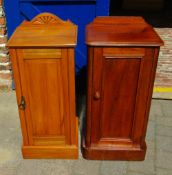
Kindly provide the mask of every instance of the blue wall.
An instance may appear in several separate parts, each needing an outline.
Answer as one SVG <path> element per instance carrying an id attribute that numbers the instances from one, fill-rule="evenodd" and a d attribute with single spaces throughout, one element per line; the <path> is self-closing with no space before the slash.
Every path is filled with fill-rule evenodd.
<path id="1" fill-rule="evenodd" d="M 17 26 L 24 20 L 30 20 L 34 17 L 40 13 L 45 12 L 49 12 L 54 14 L 58 16 L 62 19 L 64 20 L 69 19 L 78 26 L 78 42 L 77 46 L 75 50 L 75 57 L 76 73 L 80 72 L 82 68 L 86 65 L 87 60 L 86 59 L 87 57 L 85 41 L 85 26 L 92 21 L 97 16 L 105 16 L 109 15 L 109 6 L 110 0 L 4 0 L 5 13 L 6 15 L 7 23 L 8 37 L 10 37 L 14 31 Z"/>

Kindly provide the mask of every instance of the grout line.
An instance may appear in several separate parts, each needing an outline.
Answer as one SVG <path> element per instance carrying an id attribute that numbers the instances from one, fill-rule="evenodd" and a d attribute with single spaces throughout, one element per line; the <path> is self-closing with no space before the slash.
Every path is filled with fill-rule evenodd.
<path id="1" fill-rule="evenodd" d="M 131 170 L 129 170 L 128 173 L 133 173 L 131 172 L 136 173 L 139 175 L 139 174 L 144 175 L 157 175 L 154 173 L 152 174 L 139 171 Z"/>
<path id="2" fill-rule="evenodd" d="M 156 167 L 158 168 L 170 171 L 172 171 L 172 169 L 162 167 L 158 166 Z M 170 175 L 170 174 L 169 173 L 169 175 Z"/>

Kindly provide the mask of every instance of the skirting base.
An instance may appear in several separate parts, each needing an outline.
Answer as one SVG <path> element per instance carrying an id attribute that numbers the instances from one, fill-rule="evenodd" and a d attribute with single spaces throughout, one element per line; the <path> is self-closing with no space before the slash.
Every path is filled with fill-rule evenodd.
<path id="1" fill-rule="evenodd" d="M 82 152 L 83 156 L 85 159 L 96 160 L 119 160 L 136 161 L 141 161 L 145 159 L 146 149 L 146 145 L 145 143 L 144 149 L 134 148 L 124 148 L 117 146 L 119 147 L 112 146 L 114 147 L 105 147 L 107 146 L 99 147 L 86 147 L 84 139 L 83 138 L 82 145 Z"/>
<path id="2" fill-rule="evenodd" d="M 58 147 L 54 146 L 23 146 L 22 148 L 23 158 L 28 159 L 54 159 L 77 159 L 78 157 L 78 148 L 75 146 Z"/>

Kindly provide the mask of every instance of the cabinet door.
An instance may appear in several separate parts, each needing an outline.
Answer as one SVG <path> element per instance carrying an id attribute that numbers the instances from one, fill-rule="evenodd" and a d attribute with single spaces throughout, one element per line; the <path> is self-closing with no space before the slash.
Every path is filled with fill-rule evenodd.
<path id="1" fill-rule="evenodd" d="M 70 97 L 69 90 L 68 59 L 67 55 L 69 50 L 65 49 L 24 49 L 22 50 L 17 50 L 18 61 L 21 81 L 22 94 L 24 98 L 26 107 L 24 111 L 28 134 L 29 145 L 48 146 L 56 146 L 71 145 L 71 122 L 74 117 L 69 115 L 70 108 L 69 101 Z M 72 107 L 75 108 L 73 101 Z M 70 116 L 72 118 L 70 121 Z M 70 82 L 74 80 L 72 79 Z"/>
<path id="2" fill-rule="evenodd" d="M 95 48 L 94 53 L 92 65 L 93 71 L 92 85 L 91 114 L 91 144 L 98 146 L 113 145 L 134 146 L 132 145 L 140 146 L 143 135 L 145 124 L 146 119 L 147 121 L 147 109 L 148 97 L 150 92 L 152 76 L 153 61 L 154 49 L 134 48 Z"/>

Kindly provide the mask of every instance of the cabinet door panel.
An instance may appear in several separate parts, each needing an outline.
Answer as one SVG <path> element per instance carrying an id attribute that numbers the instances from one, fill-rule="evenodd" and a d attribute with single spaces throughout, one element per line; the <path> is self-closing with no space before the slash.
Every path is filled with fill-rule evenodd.
<path id="1" fill-rule="evenodd" d="M 25 65 L 26 78 L 28 85 L 28 93 L 30 105 L 30 110 L 33 128 L 33 133 L 35 136 L 54 135 L 63 135 L 64 133 L 64 126 L 63 122 L 64 120 L 63 97 L 63 84 L 61 76 L 61 72 L 60 59 L 48 60 L 43 59 L 45 60 L 25 60 L 24 67 Z M 31 85 L 33 86 L 29 88 L 30 84 Z"/>
<path id="2" fill-rule="evenodd" d="M 92 117 L 92 133 L 91 142 L 95 144 L 114 144 L 118 143 L 132 144 L 133 140 L 133 131 L 135 116 L 135 111 L 137 96 L 137 92 L 139 83 L 139 79 L 141 72 L 141 66 L 144 54 L 144 49 L 138 49 L 134 55 L 134 50 L 127 52 L 119 57 L 120 49 L 104 49 L 96 48 L 94 50 L 93 72 L 93 83 L 92 92 L 93 96 L 92 101 L 92 115 L 95 117 Z M 98 92 L 99 94 L 100 98 L 94 98 Z"/>
<path id="3" fill-rule="evenodd" d="M 69 119 L 69 113 L 66 111 L 69 110 L 65 105 L 65 101 L 69 100 L 68 99 L 68 89 L 65 87 L 68 87 L 67 74 L 67 60 L 66 56 L 68 51 L 64 49 L 64 50 L 60 59 L 59 55 L 55 58 L 55 49 L 52 50 L 54 54 L 50 55 L 51 49 L 44 50 L 38 54 L 33 48 L 32 52 L 29 49 L 29 53 L 35 52 L 39 55 L 31 60 L 31 54 L 29 54 L 29 60 L 27 55 L 20 51 L 18 51 L 19 58 L 19 64 L 23 95 L 26 101 L 26 107 L 25 112 L 28 128 L 30 143 L 34 145 L 63 145 L 70 142 Z M 46 56 L 46 51 L 49 56 L 53 56 L 52 58 Z M 27 54 L 27 51 L 23 52 Z"/>
<path id="4" fill-rule="evenodd" d="M 131 131 L 134 113 L 135 102 L 136 98 L 136 92 L 139 74 L 140 64 L 140 59 L 134 58 L 136 59 L 105 59 L 103 77 L 103 84 L 104 88 L 102 90 L 103 102 L 101 110 L 101 125 L 100 123 L 101 131 L 101 138 L 130 138 Z"/>

